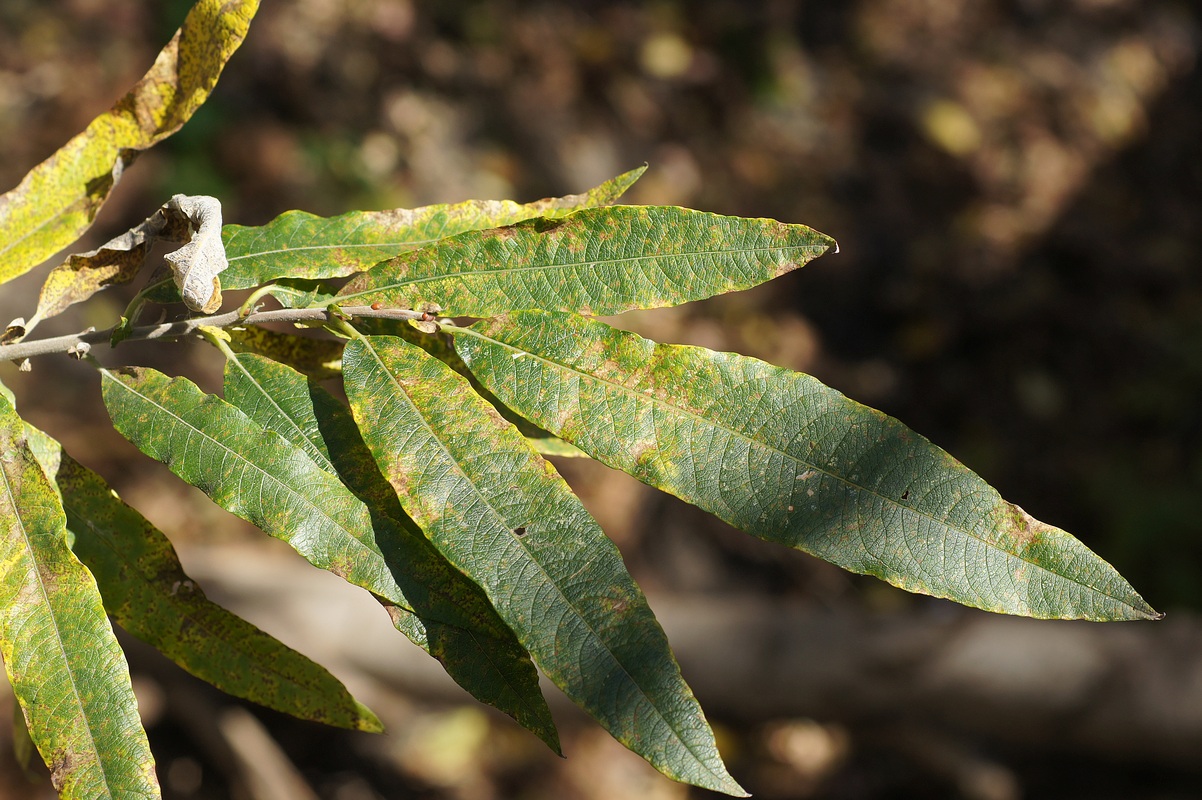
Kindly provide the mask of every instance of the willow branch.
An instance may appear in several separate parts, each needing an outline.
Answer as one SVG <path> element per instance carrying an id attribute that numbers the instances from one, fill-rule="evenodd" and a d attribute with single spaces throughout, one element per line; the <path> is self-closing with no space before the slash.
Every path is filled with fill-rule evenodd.
<path id="1" fill-rule="evenodd" d="M 134 327 L 122 341 L 142 341 L 160 339 L 176 339 L 197 333 L 201 326 L 224 328 L 275 322 L 294 323 L 322 323 L 330 320 L 334 313 L 324 308 L 300 308 L 260 311 L 244 315 L 238 310 L 216 315 L 191 317 L 173 322 Z M 109 342 L 116 327 L 101 331 L 91 330 L 73 334 L 0 346 L 0 359 L 17 361 L 38 356 L 56 353 L 74 353 L 97 344 Z M 406 309 L 384 308 L 377 309 L 369 306 L 341 306 L 341 314 L 351 317 L 416 320 L 429 319 L 428 313 Z"/>

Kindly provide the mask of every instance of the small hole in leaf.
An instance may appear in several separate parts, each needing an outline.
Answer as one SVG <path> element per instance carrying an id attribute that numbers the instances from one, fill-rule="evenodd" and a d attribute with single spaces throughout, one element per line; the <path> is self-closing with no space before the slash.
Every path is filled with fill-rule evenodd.
<path id="1" fill-rule="evenodd" d="M 519 526 L 513 530 L 514 535 L 520 538 L 526 534 L 527 530 L 525 526 Z"/>

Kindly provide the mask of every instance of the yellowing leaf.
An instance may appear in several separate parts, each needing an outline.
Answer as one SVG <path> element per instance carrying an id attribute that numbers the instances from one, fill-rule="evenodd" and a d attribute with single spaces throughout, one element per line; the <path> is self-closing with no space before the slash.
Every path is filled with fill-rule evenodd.
<path id="1" fill-rule="evenodd" d="M 150 748 L 140 722 L 126 662 L 106 617 L 95 580 L 68 548 L 65 513 L 54 488 L 31 450 L 28 431 L 6 398 L 0 400 L 0 653 L 32 738 L 48 767 L 56 789 L 63 798 L 159 798 Z"/>
<path id="2" fill-rule="evenodd" d="M 563 219 L 532 219 L 497 229 L 467 232 L 383 262 L 354 278 L 337 293 L 341 305 L 380 303 L 401 308 L 420 308 L 423 303 L 438 303 L 452 316 L 486 317 L 512 310 L 536 308 L 600 315 L 680 304 L 752 287 L 797 268 L 838 247 L 832 238 L 805 226 L 785 224 L 773 220 L 730 217 L 673 207 L 611 206 L 581 210 Z"/>
<path id="3" fill-rule="evenodd" d="M 37 299 L 37 309 L 25 329 L 33 329 L 39 322 L 62 312 L 105 288 L 128 283 L 136 277 L 156 241 L 191 242 L 167 256 L 180 287 L 190 280 L 192 306 L 197 310 L 215 311 L 221 300 L 221 288 L 215 274 L 222 270 L 209 267 L 214 258 L 210 253 L 215 249 L 220 252 L 220 261 L 224 261 L 225 253 L 212 231 L 221 227 L 221 204 L 212 197 L 190 197 L 177 194 L 142 222 L 91 251 L 73 253 L 47 275 Z M 185 271 L 195 258 L 196 241 L 200 236 L 197 208 L 203 208 L 209 232 L 200 270 Z"/>
<path id="4" fill-rule="evenodd" d="M 207 99 L 229 57 L 238 48 L 259 5 L 258 0 L 199 0 L 146 75 L 116 104 L 44 162 L 32 169 L 17 187 L 0 197 L 0 284 L 26 272 L 74 240 L 89 227 L 124 170 L 139 153 L 176 132 Z"/>
<path id="5" fill-rule="evenodd" d="M 106 610 L 124 630 L 147 642 L 190 673 L 228 693 L 295 716 L 347 728 L 380 732 L 382 725 L 373 713 L 353 698 L 342 683 L 321 666 L 206 598 L 205 593 L 184 571 L 168 538 L 136 511 L 122 502 L 96 474 L 65 456 L 55 478 L 63 493 L 68 525 L 75 537 L 73 551 L 94 575 L 103 595 Z"/>
<path id="6" fill-rule="evenodd" d="M 356 420 L 383 476 L 391 483 L 407 512 L 451 563 L 475 580 L 548 678 L 622 742 L 670 778 L 738 796 L 747 796 L 723 765 L 712 733 L 672 655 L 665 635 L 614 546 L 555 470 L 531 450 L 518 430 L 503 419 L 451 368 L 398 337 L 362 337 L 349 342 L 344 353 L 344 385 Z"/>

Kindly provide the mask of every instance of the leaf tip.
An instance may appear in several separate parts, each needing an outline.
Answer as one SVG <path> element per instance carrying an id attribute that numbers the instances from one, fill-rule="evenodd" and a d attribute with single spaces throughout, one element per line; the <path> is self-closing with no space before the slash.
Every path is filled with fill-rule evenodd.
<path id="1" fill-rule="evenodd" d="M 356 714 L 355 721 L 355 729 L 369 733 L 384 733 L 386 729 L 383 723 L 374 712 L 361 703 L 355 701 L 355 710 Z"/>

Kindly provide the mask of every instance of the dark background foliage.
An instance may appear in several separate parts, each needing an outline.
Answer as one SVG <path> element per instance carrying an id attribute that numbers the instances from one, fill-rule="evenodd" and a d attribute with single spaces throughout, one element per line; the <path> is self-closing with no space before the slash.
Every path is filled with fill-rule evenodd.
<path id="1" fill-rule="evenodd" d="M 944 447 L 1036 516 L 1073 532 L 1114 564 L 1160 609 L 1187 615 L 1202 605 L 1202 426 L 1195 408 L 1202 395 L 1202 278 L 1195 266 L 1202 243 L 1202 78 L 1197 67 L 1202 14 L 1195 3 L 1160 0 L 859 0 L 855 2 L 442 2 L 293 0 L 266 3 L 211 100 L 186 127 L 130 169 L 88 241 L 99 241 L 138 222 L 174 192 L 217 194 L 230 221 L 256 225 L 291 207 L 327 214 L 497 196 L 522 200 L 579 191 L 645 161 L 651 168 L 628 199 L 806 223 L 837 237 L 843 251 L 747 295 L 622 320 L 658 338 L 737 350 L 805 371 L 903 421 Z M 182 19 L 189 3 L 7 0 L 0 9 L 0 180 L 6 189 L 125 91 Z M 763 595 L 815 606 L 927 613 L 931 604 L 740 536 L 609 472 L 572 463 L 563 466 L 654 595 Z M 87 369 L 48 360 L 26 378 L 3 372 L 30 414 L 182 543 L 228 537 L 229 523 L 109 436 Z M 969 796 L 866 728 L 853 728 L 845 759 L 814 779 L 760 780 L 759 794 L 808 797 Z M 1070 796 L 1069 781 L 1090 768 L 1056 770 L 1020 749 L 1000 755 L 1027 796 Z M 404 785 L 436 796 L 507 796 L 539 782 L 485 771 L 481 789 L 455 788 L 421 776 Z M 28 313 L 43 270 L 5 288 L 0 308 L 9 317 Z M 1152 786 L 1137 762 L 1100 782 L 1125 796 Z M 774 741 L 761 727 L 731 726 L 749 764 Z M 110 325 L 126 294 L 57 323 Z M 211 383 L 217 366 L 209 353 L 188 352 Z M 329 734 L 306 729 L 276 736 L 311 743 Z M 1171 793 L 1194 778 L 1157 772 Z M 368 770 L 363 791 L 394 797 Z M 814 723 L 829 743 L 847 734 Z"/>

